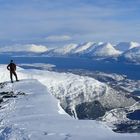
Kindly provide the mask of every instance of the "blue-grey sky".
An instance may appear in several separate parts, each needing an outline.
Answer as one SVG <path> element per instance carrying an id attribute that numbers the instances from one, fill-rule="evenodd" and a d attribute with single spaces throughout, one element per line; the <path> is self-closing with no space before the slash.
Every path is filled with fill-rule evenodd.
<path id="1" fill-rule="evenodd" d="M 140 42 L 140 0 L 0 0 L 0 43 L 30 43 L 47 44 L 51 43 L 53 44 L 70 42 L 99 41 L 111 42 L 128 41 L 136 41 Z"/>

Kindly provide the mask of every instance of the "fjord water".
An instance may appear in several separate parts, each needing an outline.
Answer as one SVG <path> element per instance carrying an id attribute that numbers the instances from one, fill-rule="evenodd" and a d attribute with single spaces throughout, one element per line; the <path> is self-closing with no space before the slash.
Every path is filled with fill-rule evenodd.
<path id="1" fill-rule="evenodd" d="M 81 69 L 93 71 L 99 71 L 109 73 L 115 73 L 120 74 L 127 75 L 127 77 L 131 79 L 140 80 L 140 65 L 129 64 L 121 62 L 112 62 L 100 60 L 95 60 L 83 58 L 73 58 L 55 57 L 19 57 L 13 57 L 9 55 L 0 55 L 0 64 L 8 64 L 11 58 L 12 59 L 18 64 L 29 64 L 38 63 L 51 64 L 55 65 L 57 70 L 61 70 L 76 69 Z"/>
<path id="2" fill-rule="evenodd" d="M 136 120 L 140 120 L 140 110 L 135 110 L 134 112 L 127 114 L 127 116 L 129 119 Z"/>

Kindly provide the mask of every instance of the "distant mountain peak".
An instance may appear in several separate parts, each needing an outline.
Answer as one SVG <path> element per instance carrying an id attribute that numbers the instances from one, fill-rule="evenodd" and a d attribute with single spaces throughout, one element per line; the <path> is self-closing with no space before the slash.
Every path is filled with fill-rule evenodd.
<path id="1" fill-rule="evenodd" d="M 112 44 L 108 42 L 103 44 L 102 44 L 96 47 L 94 51 L 94 55 L 103 57 L 110 56 L 119 55 L 120 53 L 121 52 L 117 50 L 111 45 Z"/>
<path id="2" fill-rule="evenodd" d="M 121 42 L 116 45 L 115 48 L 123 52 L 136 47 L 139 47 L 140 45 L 138 42 L 134 42 L 133 41 L 129 42 Z"/>

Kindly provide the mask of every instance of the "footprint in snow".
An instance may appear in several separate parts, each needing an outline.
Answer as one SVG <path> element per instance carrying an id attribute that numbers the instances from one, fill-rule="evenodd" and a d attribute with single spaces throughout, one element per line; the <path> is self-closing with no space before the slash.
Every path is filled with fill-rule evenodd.
<path id="1" fill-rule="evenodd" d="M 43 134 L 48 136 L 55 135 L 57 134 L 55 133 L 49 133 L 45 131 L 44 130 Z"/>
<path id="2" fill-rule="evenodd" d="M 70 134 L 66 134 L 65 137 L 65 139 L 63 140 L 67 140 L 72 136 Z"/>

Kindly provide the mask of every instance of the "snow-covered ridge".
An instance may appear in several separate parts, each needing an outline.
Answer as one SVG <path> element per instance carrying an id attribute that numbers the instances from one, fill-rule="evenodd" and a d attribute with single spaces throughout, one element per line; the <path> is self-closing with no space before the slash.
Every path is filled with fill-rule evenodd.
<path id="1" fill-rule="evenodd" d="M 43 84 L 47 87 L 49 92 L 62 101 L 64 106 L 68 106 L 73 107 L 77 105 L 78 104 L 85 102 L 89 102 L 93 101 L 98 100 L 102 103 L 102 105 L 109 109 L 114 108 L 130 106 L 134 104 L 136 102 L 134 98 L 128 98 L 128 95 L 122 92 L 122 93 L 113 89 L 107 85 L 98 81 L 93 78 L 92 78 L 85 76 L 81 76 L 69 73 L 62 73 L 38 70 L 24 70 L 24 72 L 22 72 L 22 69 L 19 69 L 22 73 L 20 73 L 20 78 L 28 78 L 33 79 L 31 78 L 37 79 Z M 1 79 L 5 80 L 9 77 L 8 72 L 5 72 L 1 74 L 0 73 Z M 5 70 L 6 66 L 4 67 L 0 67 L 0 71 Z M 112 99 L 111 101 L 109 100 Z M 125 100 L 126 102 L 123 101 Z"/>
<path id="2" fill-rule="evenodd" d="M 118 140 L 119 139 L 129 140 L 133 139 L 138 140 L 140 136 L 132 134 L 117 134 L 113 132 L 102 124 L 96 121 L 82 121 L 73 119 L 63 112 L 59 105 L 57 100 L 52 96 L 50 94 L 44 86 L 36 80 L 31 79 L 27 79 L 13 84 L 9 83 L 5 86 L 3 90 L 6 88 L 10 90 L 13 86 L 14 95 L 18 91 L 23 91 L 26 95 L 11 99 L 7 102 L 3 103 L 4 108 L 0 110 L 0 116 L 1 120 L 0 125 L 0 140 L 9 140 L 13 139 L 22 140 L 44 140 L 48 139 L 59 140 L 64 140 L 69 139 L 76 140 L 80 139 L 81 140 L 87 139 L 89 140 L 93 140 L 93 136 L 97 140 L 107 140 L 111 138 Z M 102 133 L 102 135 L 99 134 Z"/>
<path id="3" fill-rule="evenodd" d="M 62 73 L 46 71 L 36 70 L 27 70 L 27 73 L 24 69 L 24 74 L 23 71 L 20 75 L 21 79 L 23 77 L 38 79 L 41 83 L 47 87 L 48 91 L 61 101 L 62 106 L 66 109 L 68 108 L 72 110 L 74 110 L 76 106 L 83 103 L 90 102 L 99 101 L 103 107 L 109 110 L 114 109 L 112 108 L 127 107 L 132 105 L 137 102 L 136 101 L 134 97 L 123 92 L 120 93 L 119 91 L 113 89 L 107 85 L 98 81 L 93 78 L 92 78 L 85 76 L 79 76 L 74 74 L 68 73 Z"/>
<path id="4" fill-rule="evenodd" d="M 119 103 L 117 106 L 125 106 L 129 106 L 135 103 L 135 100 L 132 98 L 128 98 L 121 94 L 117 96 L 118 93 L 111 93 L 114 92 L 107 85 L 100 82 L 92 78 L 77 75 L 69 73 L 61 73 L 45 71 L 37 70 L 25 70 L 18 67 L 17 72 L 21 80 L 13 84 L 9 83 L 2 89 L 0 89 L 2 91 L 12 91 L 16 93 L 20 91 L 25 93 L 25 96 L 20 96 L 16 98 L 10 100 L 4 104 L 4 108 L 0 110 L 0 117 L 3 117 L 0 125 L 0 132 L 1 130 L 0 138 L 8 140 L 14 139 L 43 140 L 49 139 L 58 140 L 58 139 L 62 140 L 71 138 L 73 140 L 81 139 L 85 139 L 92 140 L 94 136 L 94 138 L 99 139 L 108 140 L 110 137 L 114 139 L 132 139 L 138 140 L 140 136 L 131 134 L 116 134 L 106 127 L 106 128 L 100 123 L 96 121 L 82 121 L 73 119 L 66 115 L 58 105 L 58 101 L 51 94 L 55 95 L 60 99 L 65 99 L 66 103 L 72 102 L 72 106 L 85 100 L 90 102 L 90 98 L 94 98 L 99 101 L 101 97 L 102 99 L 101 101 L 107 105 L 112 105 L 107 103 L 105 103 L 103 99 L 108 97 L 110 101 L 114 98 L 118 101 L 112 100 L 113 104 Z M 5 65 L 0 65 L 0 82 L 9 81 L 9 76 L 8 71 L 5 71 L 6 67 Z M 128 103 L 124 103 L 125 100 Z M 110 92 L 107 94 L 105 93 Z M 102 135 L 99 134 L 102 133 Z"/>

